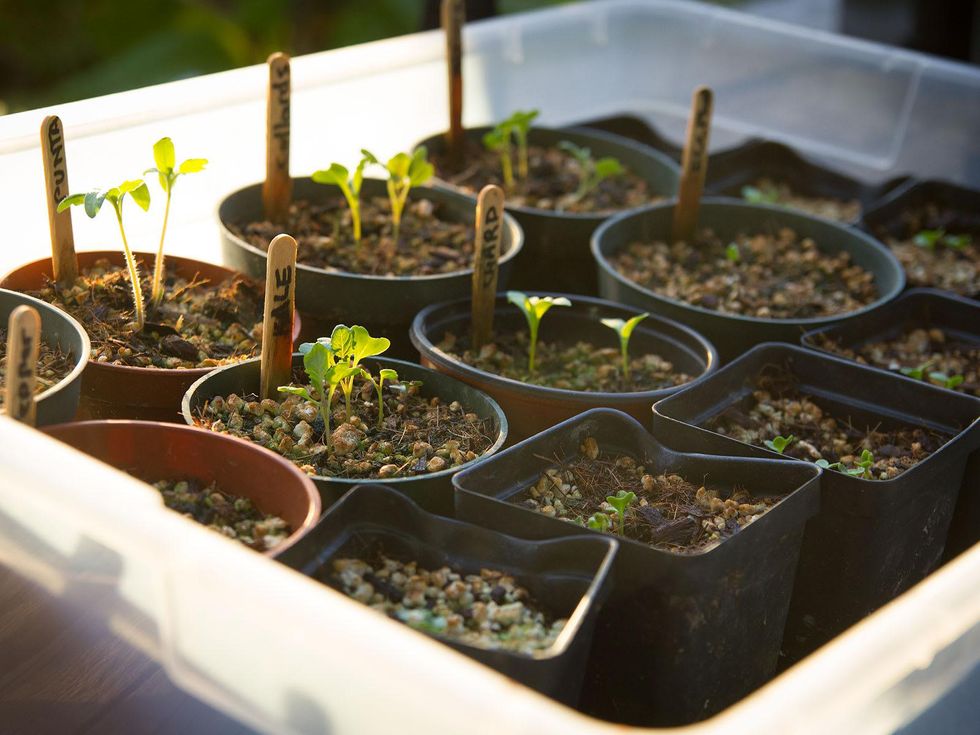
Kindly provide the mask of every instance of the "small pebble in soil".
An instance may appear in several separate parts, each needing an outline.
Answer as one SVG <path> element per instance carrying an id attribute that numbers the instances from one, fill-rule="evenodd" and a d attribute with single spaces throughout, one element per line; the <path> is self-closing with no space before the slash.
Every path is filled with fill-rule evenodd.
<path id="1" fill-rule="evenodd" d="M 340 558 L 332 561 L 328 577 L 324 578 L 350 597 L 418 630 L 484 649 L 502 650 L 528 655 L 551 648 L 568 620 L 562 619 L 552 620 L 534 604 L 527 589 L 519 585 L 514 577 L 504 572 L 482 568 L 479 574 L 465 574 L 446 566 L 430 571 L 415 562 L 404 562 L 382 555 L 372 562 L 357 558 Z"/>
<path id="2" fill-rule="evenodd" d="M 53 347 L 42 341 L 40 346 L 35 387 L 35 394 L 39 394 L 54 386 L 66 377 L 75 368 L 76 360 L 71 354 L 64 353 L 57 346 Z M 4 405 L 5 395 L 3 388 L 6 384 L 6 364 L 7 332 L 6 328 L 0 328 L 0 406 Z"/>

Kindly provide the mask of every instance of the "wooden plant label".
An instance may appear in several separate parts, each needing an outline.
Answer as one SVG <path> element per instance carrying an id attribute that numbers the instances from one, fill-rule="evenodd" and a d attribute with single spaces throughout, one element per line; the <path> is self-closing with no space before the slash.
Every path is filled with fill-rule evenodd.
<path id="1" fill-rule="evenodd" d="M 263 205 L 266 218 L 274 222 L 284 222 L 287 215 L 292 193 L 292 184 L 289 172 L 290 134 L 290 107 L 291 85 L 289 56 L 278 51 L 268 58 L 269 80 L 267 103 L 266 176 L 263 188 Z"/>
<path id="2" fill-rule="evenodd" d="M 278 398 L 277 387 L 290 384 L 292 372 L 292 338 L 295 289 L 297 243 L 290 235 L 280 234 L 273 239 L 268 250 L 261 360 L 261 394 L 263 398 Z"/>
<path id="3" fill-rule="evenodd" d="M 446 50 L 448 71 L 449 109 L 449 125 L 447 133 L 447 148 L 450 155 L 454 160 L 459 160 L 463 153 L 462 106 L 463 102 L 462 61 L 462 49 L 461 34 L 465 19 L 465 8 L 463 0 L 442 0 L 441 11 L 441 20 L 446 36 Z"/>
<path id="4" fill-rule="evenodd" d="M 8 416 L 33 427 L 36 421 L 36 405 L 34 396 L 41 327 L 39 314 L 33 307 L 22 305 L 17 307 L 11 312 L 8 322 L 6 379 L 5 392 L 5 405 Z"/>
<path id="5" fill-rule="evenodd" d="M 53 276 L 58 283 L 68 284 L 74 281 L 78 272 L 77 258 L 75 253 L 71 215 L 70 211 L 57 212 L 58 203 L 69 194 L 65 148 L 62 124 L 58 116 L 51 115 L 44 118 L 40 130 L 40 137 L 45 183 L 53 268 Z"/>
<path id="6" fill-rule="evenodd" d="M 677 205 L 674 211 L 672 235 L 673 240 L 691 242 L 695 234 L 698 213 L 707 167 L 709 137 L 714 95 L 709 87 L 700 86 L 693 92 L 691 113 L 689 117 L 683 154 Z"/>
<path id="7" fill-rule="evenodd" d="M 471 335 L 474 349 L 478 349 L 491 339 L 498 275 L 498 264 L 501 248 L 504 225 L 504 194 L 502 189 L 495 185 L 486 185 L 479 194 L 476 209 L 476 238 L 475 247 L 472 298 Z"/>

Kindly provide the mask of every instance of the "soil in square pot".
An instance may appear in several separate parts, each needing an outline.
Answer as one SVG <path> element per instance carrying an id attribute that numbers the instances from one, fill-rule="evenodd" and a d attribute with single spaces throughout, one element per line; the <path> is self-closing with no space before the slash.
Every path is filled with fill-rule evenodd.
<path id="1" fill-rule="evenodd" d="M 788 664 L 796 661 L 924 578 L 940 561 L 969 454 L 980 445 L 980 400 L 790 345 L 760 345 L 702 382 L 695 390 L 682 391 L 654 405 L 653 431 L 679 449 L 780 459 L 808 458 L 844 463 L 841 471 L 829 467 L 823 474 L 820 513 L 807 524 L 784 644 Z M 877 480 L 858 476 L 865 448 L 873 454 L 870 472 Z M 794 440 L 779 454 L 777 438 L 791 435 Z"/>
<path id="2" fill-rule="evenodd" d="M 329 510 L 305 540 L 280 557 L 280 561 L 362 602 L 541 692 L 573 705 L 577 702 L 597 614 L 608 593 L 608 576 L 617 552 L 615 540 L 582 538 L 533 543 L 425 512 L 404 495 L 380 485 L 359 485 L 350 490 Z M 509 642 L 474 623 L 483 617 L 513 634 Z M 423 590 L 409 591 L 412 582 L 397 575 L 413 573 L 422 577 Z M 469 584 L 473 600 L 460 596 Z M 560 631 L 552 624 L 565 619 Z M 415 562 L 415 570 L 401 566 Z"/>
<path id="3" fill-rule="evenodd" d="M 878 185 L 862 182 L 809 160 L 788 146 L 774 141 L 754 140 L 736 148 L 711 156 L 707 171 L 705 189 L 712 194 L 738 198 L 753 203 L 763 203 L 784 206 L 846 224 L 857 224 L 864 210 L 872 206 L 886 194 L 904 182 L 904 178 L 893 179 Z"/>
<path id="4" fill-rule="evenodd" d="M 784 208 L 708 198 L 701 201 L 697 244 L 670 243 L 674 201 L 615 217 L 600 227 L 593 236 L 592 250 L 598 266 L 602 297 L 672 318 L 700 332 L 716 346 L 723 361 L 729 361 L 756 344 L 767 341 L 797 342 L 804 331 L 861 314 L 896 297 L 904 286 L 904 274 L 898 262 L 884 246 L 860 231 Z"/>
<path id="5" fill-rule="evenodd" d="M 70 421 L 74 418 L 79 402 L 83 372 L 89 359 L 90 345 L 87 334 L 78 322 L 64 312 L 44 302 L 17 292 L 0 289 L 0 411 L 4 403 L 3 389 L 6 384 L 6 327 L 11 312 L 20 305 L 29 305 L 38 311 L 41 321 L 41 344 L 38 365 L 38 379 L 35 387 L 36 397 L 36 422 L 38 426 Z"/>
<path id="6" fill-rule="evenodd" d="M 132 297 L 122 251 L 92 251 L 77 253 L 81 274 L 102 270 L 99 261 L 107 261 L 110 271 L 97 282 L 108 289 L 111 310 L 89 308 L 97 303 L 86 287 L 72 293 L 59 289 L 58 296 L 53 290 L 51 258 L 35 261 L 10 272 L 0 282 L 1 287 L 23 292 L 40 293 L 43 299 L 61 307 L 77 294 L 81 300 L 65 309 L 76 316 L 92 341 L 92 354 L 82 376 L 79 418 L 122 418 L 179 422 L 180 402 L 189 385 L 215 367 L 259 352 L 264 286 L 221 266 L 176 256 L 165 257 L 167 294 L 172 294 L 178 280 L 183 283 L 205 280 L 223 288 L 210 302 L 205 313 L 198 302 L 184 316 L 184 322 L 203 326 L 213 318 L 232 325 L 225 330 L 226 340 L 203 353 L 187 339 L 187 326 L 179 335 L 175 330 L 177 313 L 161 313 L 147 307 L 147 328 L 136 343 L 119 336 L 127 311 L 132 309 Z M 136 253 L 143 282 L 145 295 L 150 293 L 147 283 L 156 254 Z M 160 367 L 140 364 L 140 345 L 151 348 Z M 233 337 L 242 339 L 236 346 Z M 107 314 L 113 321 L 104 321 Z"/>
<path id="7" fill-rule="evenodd" d="M 720 711 L 766 681 L 775 671 L 805 521 L 818 510 L 818 469 L 797 463 L 751 460 L 676 452 L 655 439 L 634 419 L 613 409 L 593 409 L 547 430 L 454 477 L 457 517 L 523 538 L 542 539 L 600 532 L 531 509 L 525 504 L 532 487 L 547 489 L 567 479 L 547 477 L 548 471 L 585 453 L 588 466 L 608 476 L 609 493 L 621 487 L 637 493 L 636 516 L 649 531 L 643 542 L 615 534 L 620 542 L 609 602 L 599 620 L 582 704 L 589 713 L 630 725 L 663 726 L 687 724 Z M 706 520 L 717 531 L 712 503 L 721 517 L 737 489 L 739 502 L 750 504 L 780 498 L 775 505 L 741 528 L 736 517 L 722 518 L 720 539 L 706 531 L 692 543 L 691 531 Z M 674 514 L 651 502 L 654 494 L 681 482 L 699 498 Z M 607 466 L 617 460 L 634 474 L 632 484 L 623 483 Z M 555 492 L 574 493 L 572 482 Z M 649 496 L 648 507 L 638 505 Z M 679 549 L 685 543 L 696 548 Z"/>
<path id="8" fill-rule="evenodd" d="M 339 222 L 343 233 L 350 233 L 349 208 L 336 185 L 321 185 L 308 178 L 294 178 L 289 220 L 280 226 L 263 220 L 261 183 L 236 191 L 224 199 L 218 208 L 224 261 L 243 272 L 265 277 L 269 233 L 284 231 L 296 238 L 299 245 L 295 304 L 302 313 L 305 326 L 304 334 L 313 339 L 329 332 L 335 323 L 363 323 L 373 335 L 385 336 L 392 341 L 391 353 L 405 358 L 415 356 L 406 336 L 414 313 L 440 299 L 465 297 L 471 290 L 475 201 L 458 193 L 429 187 L 412 187 L 402 221 L 402 246 L 418 241 L 405 255 L 414 259 L 419 247 L 432 241 L 428 231 L 436 221 L 448 244 L 436 244 L 414 269 L 422 273 L 408 275 L 399 271 L 397 251 L 392 250 L 386 183 L 381 180 L 364 178 L 361 194 L 364 257 L 359 266 L 366 271 L 389 265 L 397 267 L 377 272 L 352 272 L 344 269 L 358 264 L 343 265 L 351 254 L 351 247 L 340 248 L 334 260 L 327 260 L 316 239 L 325 226 L 329 237 Z M 505 216 L 498 279 L 505 287 L 524 241 L 521 229 L 512 215 Z M 397 253 L 393 260 L 366 257 L 380 251 Z M 382 202 L 368 213 L 368 202 L 375 200 Z M 378 232 L 386 233 L 381 248 Z"/>
<path id="9" fill-rule="evenodd" d="M 167 506 L 225 535 L 248 544 L 233 531 L 252 534 L 253 548 L 262 548 L 267 556 L 276 557 L 288 549 L 313 527 L 320 515 L 320 498 L 313 483 L 291 463 L 247 443 L 229 437 L 182 425 L 152 422 L 111 420 L 107 421 L 86 421 L 47 427 L 45 433 L 99 460 L 151 484 L 159 483 L 167 488 L 166 492 L 159 487 Z M 273 538 L 284 537 L 270 548 L 264 548 L 263 535 L 267 532 L 271 544 Z M 190 486 L 186 489 L 174 488 L 175 483 L 184 481 Z M 244 524 L 238 529 L 231 528 L 236 520 Z M 223 532 L 213 526 L 229 526 Z"/>
<path id="10" fill-rule="evenodd" d="M 471 302 L 466 300 L 433 305 L 420 312 L 413 323 L 411 337 L 422 358 L 422 364 L 457 378 L 493 396 L 508 417 L 510 443 L 514 443 L 593 407 L 617 408 L 642 421 L 647 421 L 653 403 L 717 368 L 718 358 L 713 346 L 696 332 L 662 317 L 649 316 L 637 325 L 628 343 L 632 372 L 629 383 L 623 383 L 618 333 L 600 323 L 604 317 L 628 320 L 642 312 L 600 299 L 567 294 L 573 306 L 550 309 L 542 323 L 537 349 L 538 368 L 534 377 L 527 376 L 527 327 L 524 316 L 500 293 L 496 301 L 494 355 L 482 358 L 468 349 Z"/>
<path id="11" fill-rule="evenodd" d="M 935 289 L 912 289 L 888 305 L 836 326 L 807 333 L 802 340 L 804 346 L 857 361 L 876 368 L 980 397 L 980 303 Z M 954 512 L 944 556 L 949 559 L 980 541 L 980 453 L 974 453 L 968 463 L 963 486 Z"/>
<path id="12" fill-rule="evenodd" d="M 615 191 L 620 201 L 602 205 L 603 210 L 591 212 L 556 211 L 553 195 L 549 194 L 552 203 L 546 208 L 536 197 L 533 203 L 523 203 L 505 188 L 506 208 L 521 224 L 527 244 L 516 263 L 510 284 L 515 288 L 597 295 L 597 283 L 589 252 L 589 239 L 596 227 L 617 212 L 634 208 L 676 193 L 679 174 L 678 166 L 666 156 L 648 147 L 609 133 L 579 128 L 557 129 L 532 127 L 529 134 L 529 180 L 555 182 L 546 190 L 564 194 L 574 192 L 579 183 L 573 157 L 556 147 L 563 140 L 591 150 L 593 158 L 613 156 L 636 178 L 624 179 L 631 184 L 626 188 L 614 177 L 605 180 L 599 187 L 600 192 Z M 433 136 L 420 143 L 428 148 L 438 178 L 474 196 L 486 183 L 502 184 L 499 157 L 482 147 L 482 136 L 491 129 L 485 127 L 466 130 L 465 162 L 470 173 L 463 177 L 447 168 L 444 135 Z M 560 177 L 554 174 L 558 164 L 562 166 Z"/>
<path id="13" fill-rule="evenodd" d="M 436 445 L 430 444 L 424 430 L 433 426 L 431 417 L 411 428 L 390 406 L 394 395 L 390 389 L 386 394 L 386 419 L 398 419 L 393 428 L 388 424 L 379 432 L 371 419 L 363 421 L 364 428 L 343 429 L 343 395 L 335 397 L 330 442 L 335 451 L 321 455 L 328 460 L 348 457 L 356 462 L 331 475 L 316 474 L 321 465 L 311 449 L 324 442 L 322 420 L 307 409 L 287 409 L 289 431 L 270 429 L 267 437 L 255 434 L 253 426 L 265 417 L 281 416 L 282 406 L 257 401 L 260 378 L 260 361 L 255 359 L 215 371 L 197 381 L 185 394 L 182 405 L 184 419 L 188 424 L 210 426 L 234 404 L 240 405 L 236 412 L 242 419 L 241 427 L 224 420 L 218 430 L 232 432 L 288 457 L 313 477 L 326 509 L 354 485 L 374 481 L 401 491 L 431 512 L 453 514 L 451 476 L 465 465 L 497 451 L 505 442 L 508 430 L 507 421 L 499 406 L 485 394 L 452 378 L 412 363 L 388 358 L 371 358 L 362 364 L 376 376 L 381 368 L 394 369 L 402 382 L 421 381 L 421 387 L 412 390 L 411 410 L 439 416 Z M 377 405 L 371 406 L 355 395 L 352 403 L 358 415 L 377 417 Z M 293 356 L 294 385 L 306 383 L 302 354 Z M 392 457 L 403 449 L 408 456 L 405 463 Z M 302 430 L 294 434 L 301 427 L 312 433 L 304 446 Z M 480 450 L 469 449 L 464 439 L 471 437 L 473 446 Z M 216 408 L 215 397 L 222 397 L 221 408 Z M 240 400 L 229 403 L 229 395 L 235 394 Z M 459 434 L 454 440 L 448 433 L 451 428 Z M 292 404 L 294 396 L 282 396 Z M 477 456 L 467 459 L 468 450 Z M 393 447 L 381 447 L 385 440 Z"/>
<path id="14" fill-rule="evenodd" d="M 941 181 L 911 181 L 893 192 L 865 214 L 862 225 L 892 250 L 904 267 L 909 286 L 933 287 L 971 298 L 980 297 L 980 191 Z"/>

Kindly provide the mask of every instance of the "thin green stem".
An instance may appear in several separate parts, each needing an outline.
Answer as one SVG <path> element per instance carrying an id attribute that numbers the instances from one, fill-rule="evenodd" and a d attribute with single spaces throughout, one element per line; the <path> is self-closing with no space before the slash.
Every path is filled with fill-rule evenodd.
<path id="1" fill-rule="evenodd" d="M 382 425 L 383 421 L 383 377 L 379 376 L 379 381 L 375 383 L 378 397 L 378 424 L 379 429 Z"/>
<path id="2" fill-rule="evenodd" d="M 164 294 L 163 280 L 164 272 L 164 242 L 167 229 L 171 199 L 171 191 L 168 187 L 167 191 L 165 208 L 160 239 L 153 272 L 151 294 L 151 302 L 154 306 L 158 306 L 162 302 Z"/>
<path id="3" fill-rule="evenodd" d="M 529 333 L 530 337 L 529 348 L 529 373 L 533 374 L 535 370 L 536 345 L 538 332 L 539 322 L 535 321 L 531 321 L 529 325 Z"/>
<path id="4" fill-rule="evenodd" d="M 526 180 L 528 176 L 528 147 L 527 132 L 522 130 L 517 131 L 518 143 L 518 175 L 522 180 Z"/>
<path id="5" fill-rule="evenodd" d="M 628 355 L 628 340 L 621 337 L 621 345 L 622 363 L 624 378 L 625 381 L 629 381 L 630 377 L 630 371 Z"/>
<path id="6" fill-rule="evenodd" d="M 509 145 L 504 145 L 501 150 L 501 161 L 503 177 L 505 187 L 510 188 L 513 186 L 514 182 L 513 168 L 511 158 L 511 150 Z"/>
<path id="7" fill-rule="evenodd" d="M 112 202 L 115 211 L 122 240 L 134 298 L 134 314 L 137 332 L 142 330 L 145 322 L 142 290 L 137 265 L 128 243 L 123 224 L 121 203 Z"/>

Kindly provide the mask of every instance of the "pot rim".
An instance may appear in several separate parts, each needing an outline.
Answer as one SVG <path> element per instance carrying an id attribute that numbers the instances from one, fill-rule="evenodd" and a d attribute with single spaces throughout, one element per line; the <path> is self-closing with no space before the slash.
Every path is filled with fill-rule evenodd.
<path id="1" fill-rule="evenodd" d="M 890 261 L 898 276 L 895 285 L 872 302 L 850 311 L 815 317 L 776 319 L 726 313 L 710 309 L 659 294 L 640 285 L 620 274 L 603 252 L 602 239 L 611 228 L 630 218 L 641 218 L 656 210 L 673 208 L 679 200 L 673 197 L 664 202 L 648 206 L 618 215 L 600 225 L 592 235 L 590 247 L 598 268 L 627 288 L 645 297 L 706 316 L 738 322 L 765 325 L 796 326 L 820 326 L 833 321 L 838 321 L 860 315 L 886 304 L 898 296 L 905 289 L 906 281 L 904 269 L 887 247 L 860 229 L 839 223 L 831 220 L 778 206 L 765 204 L 752 204 L 729 198 L 712 196 L 701 199 L 701 208 L 728 208 L 760 210 L 777 215 L 813 220 L 840 230 L 842 235 L 858 240 Z"/>

